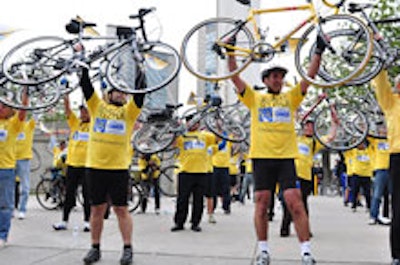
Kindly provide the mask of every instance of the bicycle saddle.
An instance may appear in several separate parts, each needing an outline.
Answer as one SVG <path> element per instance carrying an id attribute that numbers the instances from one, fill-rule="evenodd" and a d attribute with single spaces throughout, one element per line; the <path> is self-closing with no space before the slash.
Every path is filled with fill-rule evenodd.
<path id="1" fill-rule="evenodd" d="M 169 109 L 177 109 L 183 106 L 183 105 L 184 104 L 180 103 L 176 105 L 170 104 L 166 104 L 166 108 Z"/>
<path id="2" fill-rule="evenodd" d="M 363 4 L 355 3 L 349 3 L 348 10 L 351 13 L 360 12 L 364 9 L 371 8 L 375 6 L 372 4 L 367 3 Z"/>
<path id="3" fill-rule="evenodd" d="M 251 4 L 251 0 L 237 0 L 238 2 L 244 5 L 250 5 Z"/>
<path id="4" fill-rule="evenodd" d="M 123 26 L 117 26 L 116 28 L 116 32 L 117 36 L 121 39 L 127 39 L 131 37 L 133 33 L 133 29 L 131 27 Z"/>
<path id="5" fill-rule="evenodd" d="M 164 121 L 170 119 L 172 115 L 172 111 L 169 109 L 161 109 L 159 110 L 155 110 L 151 113 L 149 114 L 147 119 L 151 121 Z"/>
<path id="6" fill-rule="evenodd" d="M 78 21 L 74 19 L 71 19 L 71 20 L 65 27 L 68 33 L 73 34 L 77 34 L 80 32 L 80 28 L 83 28 L 81 29 L 88 27 L 95 27 L 96 25 L 95 23 L 81 22 Z"/>

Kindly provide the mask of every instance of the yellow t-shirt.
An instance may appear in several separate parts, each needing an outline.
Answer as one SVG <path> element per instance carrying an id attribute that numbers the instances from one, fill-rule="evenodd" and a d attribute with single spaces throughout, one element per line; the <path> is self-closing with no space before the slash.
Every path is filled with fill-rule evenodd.
<path id="1" fill-rule="evenodd" d="M 351 150 L 353 151 L 352 152 L 353 173 L 354 174 L 363 177 L 371 177 L 372 175 L 372 164 L 371 157 L 372 157 L 370 148 L 367 148 L 362 150 L 355 148 Z"/>
<path id="2" fill-rule="evenodd" d="M 207 157 L 208 147 L 215 143 L 215 136 L 209 133 L 195 131 L 193 132 L 189 132 L 184 136 L 179 136 L 176 141 L 176 145 L 180 150 L 179 159 L 181 166 L 181 172 L 190 173 L 205 173 L 209 172 L 208 158 Z"/>
<path id="3" fill-rule="evenodd" d="M 218 150 L 218 145 L 219 143 L 215 145 L 215 151 L 212 157 L 212 164 L 214 167 L 223 168 L 229 168 L 229 162 L 231 154 L 231 142 L 227 141 L 224 147 L 220 150 Z"/>
<path id="4" fill-rule="evenodd" d="M 312 172 L 313 160 L 314 154 L 318 152 L 322 148 L 322 144 L 317 140 L 313 140 L 313 138 L 302 135 L 297 137 L 298 151 L 299 154 L 295 161 L 297 176 L 302 179 L 312 181 Z"/>
<path id="5" fill-rule="evenodd" d="M 353 165 L 352 150 L 348 150 L 343 153 L 345 159 L 346 169 L 346 173 L 348 176 L 352 176 L 354 173 L 353 169 Z"/>
<path id="6" fill-rule="evenodd" d="M 18 133 L 22 130 L 23 126 L 23 121 L 19 121 L 18 114 L 17 112 L 15 115 L 8 119 L 0 119 L 0 169 L 11 169 L 15 168 L 16 160 L 16 145 L 17 137 Z"/>
<path id="7" fill-rule="evenodd" d="M 276 94 L 258 92 L 253 90 L 247 83 L 243 95 L 239 94 L 239 98 L 250 110 L 251 116 L 250 151 L 249 156 L 253 158 L 295 158 L 297 155 L 297 150 L 296 135 L 294 127 L 294 114 L 304 97 L 301 92 L 300 84 L 289 91 L 285 93 Z"/>
<path id="8" fill-rule="evenodd" d="M 235 175 L 239 174 L 238 162 L 239 156 L 240 154 L 238 153 L 230 157 L 229 164 L 229 174 L 231 175 Z"/>
<path id="9" fill-rule="evenodd" d="M 141 178 L 142 180 L 146 180 L 149 178 L 148 174 L 144 173 L 143 170 L 145 170 L 149 164 L 144 157 L 139 157 L 138 162 L 138 168 L 141 173 Z M 159 168 L 161 164 L 161 160 L 160 159 L 156 154 L 152 154 L 150 158 L 150 162 L 151 161 Z M 160 171 L 158 168 L 157 170 L 153 171 L 153 178 L 158 178 L 160 173 Z"/>
<path id="10" fill-rule="evenodd" d="M 389 162 L 390 158 L 389 149 L 389 145 L 386 139 L 375 139 L 371 138 L 369 139 L 371 148 L 373 152 L 373 157 L 372 155 L 373 161 L 373 170 L 376 170 L 389 169 Z"/>
<path id="11" fill-rule="evenodd" d="M 99 98 L 97 94 L 93 93 L 91 97 L 87 102 L 89 111 L 91 118 L 89 134 L 89 138 L 86 162 L 86 167 L 91 168 L 100 169 L 115 170 L 128 169 L 131 159 L 131 148 L 130 141 L 135 121 L 139 114 L 140 110 L 133 101 L 129 101 L 128 103 L 121 107 L 109 104 Z"/>
<path id="12" fill-rule="evenodd" d="M 70 166 L 77 167 L 84 167 L 86 162 L 87 148 L 88 143 L 89 139 L 89 122 L 83 122 L 79 119 L 77 117 L 72 111 L 67 120 L 70 130 L 68 149 L 67 159 L 66 164 Z"/>
<path id="13" fill-rule="evenodd" d="M 23 122 L 23 127 L 22 131 L 18 134 L 16 144 L 16 158 L 17 160 L 28 159 L 32 159 L 33 155 L 32 151 L 33 143 L 34 131 L 35 127 L 35 123 L 34 119 L 29 119 L 31 120 Z"/>
<path id="14" fill-rule="evenodd" d="M 374 78 L 372 83 L 375 89 L 377 100 L 385 115 L 386 122 L 387 126 L 387 135 L 389 146 L 389 153 L 400 153 L 400 95 L 392 92 L 391 85 L 389 81 L 387 71 L 383 70 Z"/>

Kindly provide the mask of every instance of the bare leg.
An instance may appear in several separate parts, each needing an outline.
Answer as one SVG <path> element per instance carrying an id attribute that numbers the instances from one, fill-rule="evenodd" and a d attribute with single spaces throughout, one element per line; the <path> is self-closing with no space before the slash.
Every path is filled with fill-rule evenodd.
<path id="1" fill-rule="evenodd" d="M 293 222 L 297 233 L 298 238 L 300 242 L 309 241 L 310 232 L 309 231 L 309 223 L 308 216 L 305 209 L 301 196 L 301 190 L 294 188 L 290 189 L 286 189 L 283 194 L 285 201 L 286 205 L 292 217 Z"/>
<path id="2" fill-rule="evenodd" d="M 257 235 L 258 241 L 266 241 L 268 237 L 267 232 L 268 234 L 268 212 L 267 210 L 269 206 L 269 203 L 271 195 L 271 191 L 265 190 L 261 191 L 256 191 L 255 194 L 255 206 L 254 221 L 256 233 Z"/>
<path id="3" fill-rule="evenodd" d="M 90 217 L 91 229 L 91 236 L 92 244 L 100 244 L 100 240 L 103 227 L 104 214 L 105 214 L 107 207 L 107 202 L 103 204 L 94 206 L 91 206 L 91 213 Z"/>
<path id="4" fill-rule="evenodd" d="M 133 221 L 127 206 L 113 206 L 114 211 L 116 214 L 118 219 L 119 227 L 123 241 L 125 245 L 131 245 L 133 226 Z"/>

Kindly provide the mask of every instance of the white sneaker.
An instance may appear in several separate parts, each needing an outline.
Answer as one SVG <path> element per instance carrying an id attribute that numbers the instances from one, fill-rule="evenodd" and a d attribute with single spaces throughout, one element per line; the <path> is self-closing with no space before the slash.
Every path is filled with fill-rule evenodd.
<path id="1" fill-rule="evenodd" d="M 160 209 L 158 208 L 155 209 L 155 214 L 158 215 L 160 214 Z"/>
<path id="2" fill-rule="evenodd" d="M 381 225 L 390 225 L 391 223 L 391 219 L 384 217 L 381 216 L 377 218 L 377 223 Z"/>
<path id="3" fill-rule="evenodd" d="M 370 218 L 368 222 L 369 225 L 376 225 L 377 224 L 377 220 L 374 218 Z"/>
<path id="4" fill-rule="evenodd" d="M 256 265 L 269 265 L 270 263 L 270 257 L 268 253 L 269 252 L 263 251 L 257 256 L 256 263 Z"/>
<path id="5" fill-rule="evenodd" d="M 90 223 L 88 222 L 84 222 L 83 227 L 83 231 L 86 232 L 90 232 Z"/>
<path id="6" fill-rule="evenodd" d="M 213 214 L 210 214 L 209 217 L 208 222 L 213 224 L 217 223 L 215 218 Z"/>
<path id="7" fill-rule="evenodd" d="M 18 217 L 19 220 L 22 220 L 26 218 L 26 214 L 23 212 L 19 212 Z"/>
<path id="8" fill-rule="evenodd" d="M 302 265 L 312 265 L 316 264 L 316 263 L 315 259 L 309 254 L 307 253 L 303 255 L 302 258 Z"/>
<path id="9" fill-rule="evenodd" d="M 54 229 L 54 230 L 58 231 L 63 230 L 67 230 L 67 223 L 63 221 L 59 223 L 57 223 L 52 225 Z"/>
<path id="10" fill-rule="evenodd" d="M 1 249 L 5 247 L 6 247 L 6 240 L 2 239 L 0 239 L 0 249 Z"/>

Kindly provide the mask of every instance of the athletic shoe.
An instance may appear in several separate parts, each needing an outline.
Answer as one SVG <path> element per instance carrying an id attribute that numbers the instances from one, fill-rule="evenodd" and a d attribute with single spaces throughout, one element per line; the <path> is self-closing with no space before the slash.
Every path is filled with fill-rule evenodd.
<path id="1" fill-rule="evenodd" d="M 26 214 L 23 212 L 19 212 L 18 217 L 19 220 L 22 220 L 26 218 Z"/>
<path id="2" fill-rule="evenodd" d="M 269 265 L 270 263 L 270 257 L 267 251 L 262 251 L 257 257 L 256 261 L 256 265 Z"/>
<path id="3" fill-rule="evenodd" d="M 65 222 L 61 222 L 59 223 L 53 224 L 53 228 L 57 231 L 63 230 L 67 230 L 67 223 Z"/>
<path id="4" fill-rule="evenodd" d="M 302 256 L 302 265 L 312 265 L 316 264 L 316 263 L 315 259 L 310 255 L 312 254 L 306 253 Z"/>
<path id="5" fill-rule="evenodd" d="M 208 220 L 208 222 L 213 224 L 217 223 L 217 222 L 213 214 L 210 214 Z"/>
<path id="6" fill-rule="evenodd" d="M 100 260 L 101 256 L 101 254 L 100 250 L 95 248 L 91 248 L 85 257 L 84 257 L 83 261 L 84 261 L 86 265 L 89 265 L 96 262 Z"/>
<path id="7" fill-rule="evenodd" d="M 88 222 L 84 222 L 83 227 L 83 232 L 90 232 L 90 223 Z"/>
<path id="8" fill-rule="evenodd" d="M 132 248 L 124 248 L 123 251 L 122 256 L 120 260 L 120 264 L 123 265 L 129 265 L 133 263 L 133 253 Z"/>

